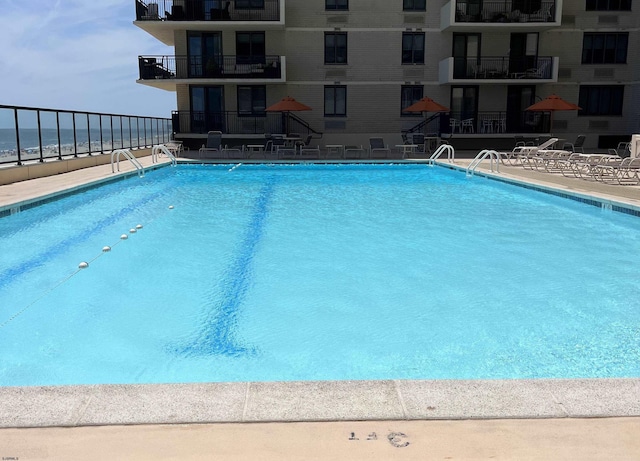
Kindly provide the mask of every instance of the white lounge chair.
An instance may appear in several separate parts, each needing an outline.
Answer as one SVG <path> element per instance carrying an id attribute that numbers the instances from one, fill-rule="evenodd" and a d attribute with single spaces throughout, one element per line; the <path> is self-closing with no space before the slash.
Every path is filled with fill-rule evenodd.
<path id="1" fill-rule="evenodd" d="M 596 180 L 603 182 L 610 182 L 617 183 L 621 185 L 636 185 L 640 183 L 640 158 L 624 157 L 626 158 L 620 158 L 616 163 L 606 162 L 599 164 L 594 168 L 594 175 Z"/>
<path id="2" fill-rule="evenodd" d="M 558 141 L 558 138 L 550 138 L 550 139 L 537 146 L 521 145 L 516 145 L 512 151 L 508 152 L 499 152 L 500 157 L 508 162 L 513 165 L 519 164 L 526 168 L 530 166 L 529 160 L 533 157 L 538 154 L 539 151 L 543 151 Z"/>

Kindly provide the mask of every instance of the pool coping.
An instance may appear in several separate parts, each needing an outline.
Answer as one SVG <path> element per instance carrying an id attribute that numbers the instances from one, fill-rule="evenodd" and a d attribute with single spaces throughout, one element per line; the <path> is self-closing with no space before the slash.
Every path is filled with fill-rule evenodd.
<path id="1" fill-rule="evenodd" d="M 122 384 L 55 386 L 0 387 L 0 428 L 103 426 L 110 425 L 257 422 L 400 420 L 530 418 L 575 418 L 640 416 L 640 378 L 593 378 L 585 379 L 470 380 L 401 380 L 207 383 L 161 384 Z M 509 177 L 478 170 L 476 175 L 579 200 L 607 209 L 607 203 L 639 213 L 640 207 L 624 201 L 569 190 L 565 187 Z M 130 176 L 136 172 L 127 172 L 23 202 L 18 206 L 34 206 L 70 193 Z M 464 171 L 466 167 L 438 161 L 439 166 Z M 319 163 L 419 163 L 414 161 L 380 162 L 314 162 Z M 167 165 L 153 165 L 145 169 L 159 168 Z"/>
<path id="2" fill-rule="evenodd" d="M 604 379 L 461 380 L 402 380 L 210 383 L 17 387 L 0 387 L 0 428 L 105 426 L 117 425 L 255 422 L 315 422 L 338 421 L 413 420 L 586 418 L 602 417 L 640 416 L 640 378 L 612 378 Z"/>

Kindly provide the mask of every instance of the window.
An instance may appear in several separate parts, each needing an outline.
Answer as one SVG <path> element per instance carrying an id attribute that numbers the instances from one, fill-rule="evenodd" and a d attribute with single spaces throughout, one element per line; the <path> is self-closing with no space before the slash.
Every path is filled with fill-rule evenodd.
<path id="1" fill-rule="evenodd" d="M 223 66 L 222 45 L 222 38 L 220 33 L 209 33 L 189 32 L 187 45 L 188 49 L 188 63 L 189 67 L 188 72 L 190 77 L 220 77 L 220 70 Z"/>
<path id="2" fill-rule="evenodd" d="M 327 117 L 338 116 L 342 117 L 346 116 L 346 86 L 325 86 L 324 91 L 324 115 Z"/>
<path id="3" fill-rule="evenodd" d="M 325 64 L 347 64 L 347 33 L 325 33 Z"/>
<path id="4" fill-rule="evenodd" d="M 622 115 L 622 109 L 624 90 L 624 86 L 618 85 L 613 85 L 609 86 L 581 86 L 579 93 L 579 106 L 583 109 L 579 111 L 578 115 Z"/>
<path id="5" fill-rule="evenodd" d="M 238 114 L 246 116 L 265 116 L 266 102 L 266 86 L 238 86 L 237 91 L 237 100 Z"/>
<path id="6" fill-rule="evenodd" d="M 586 0 L 586 11 L 631 11 L 631 0 Z"/>
<path id="7" fill-rule="evenodd" d="M 403 0 L 403 10 L 406 11 L 426 11 L 426 0 Z"/>
<path id="8" fill-rule="evenodd" d="M 459 121 L 470 119 L 470 118 L 475 120 L 477 114 L 479 87 L 475 86 L 453 86 L 451 89 L 451 102 L 450 106 L 451 110 L 450 114 L 452 119 L 456 119 Z"/>
<path id="9" fill-rule="evenodd" d="M 325 0 L 325 9 L 328 10 L 348 10 L 348 0 Z"/>
<path id="10" fill-rule="evenodd" d="M 263 0 L 235 0 L 235 9 L 264 9 L 265 5 Z"/>
<path id="11" fill-rule="evenodd" d="M 401 91 L 401 116 L 417 116 L 421 117 L 423 115 L 421 113 L 403 112 L 403 110 L 423 98 L 423 86 L 410 86 L 402 86 Z"/>
<path id="12" fill-rule="evenodd" d="M 614 64 L 626 63 L 627 57 L 628 37 L 628 33 L 584 33 L 583 41 L 582 60 L 583 64 Z"/>
<path id="13" fill-rule="evenodd" d="M 425 33 L 414 33 L 404 32 L 402 39 L 402 64 L 424 64 L 424 53 Z"/>
<path id="14" fill-rule="evenodd" d="M 265 36 L 264 32 L 236 32 L 236 61 L 240 64 L 252 64 L 265 63 Z"/>

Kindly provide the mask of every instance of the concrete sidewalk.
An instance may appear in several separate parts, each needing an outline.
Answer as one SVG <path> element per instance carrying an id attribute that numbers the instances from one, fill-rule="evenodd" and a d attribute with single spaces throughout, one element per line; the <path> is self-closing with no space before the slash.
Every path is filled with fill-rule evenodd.
<path id="1" fill-rule="evenodd" d="M 398 421 L 302 423 L 264 423 L 185 425 L 158 425 L 0 430 L 0 456 L 5 460 L 38 461 L 95 461 L 110 460 L 129 461 L 197 460 L 236 461 L 334 461 L 452 460 L 583 461 L 640 460 L 640 418 L 594 419 L 498 420 L 438 421 Z"/>

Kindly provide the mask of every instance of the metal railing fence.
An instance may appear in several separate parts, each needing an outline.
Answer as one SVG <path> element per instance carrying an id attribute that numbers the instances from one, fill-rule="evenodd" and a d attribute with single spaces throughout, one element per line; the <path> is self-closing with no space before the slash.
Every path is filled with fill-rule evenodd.
<path id="1" fill-rule="evenodd" d="M 548 133 L 550 130 L 550 112 L 523 111 L 512 113 L 505 111 L 494 111 L 460 112 L 452 111 L 448 116 L 448 125 L 442 126 L 442 131 L 446 133 L 457 134 L 490 134 L 513 133 Z"/>
<path id="2" fill-rule="evenodd" d="M 556 1 L 528 0 L 486 0 L 482 2 L 474 0 L 458 0 L 456 3 L 456 22 L 498 22 L 502 23 L 509 22 L 523 23 L 540 22 L 552 22 L 555 18 L 555 13 Z"/>
<path id="3" fill-rule="evenodd" d="M 280 21 L 280 0 L 149 0 L 145 1 L 135 0 L 136 10 L 136 20 L 141 21 Z"/>
<path id="4" fill-rule="evenodd" d="M 314 129 L 302 118 L 292 113 L 270 112 L 265 112 L 261 114 L 246 114 L 235 111 L 216 112 L 198 111 L 172 111 L 173 125 L 176 134 L 203 134 L 212 131 L 220 131 L 225 134 L 249 135 L 262 134 L 285 134 L 295 132 L 305 135 L 314 134 L 321 138 L 323 133 Z"/>
<path id="5" fill-rule="evenodd" d="M 157 55 L 155 56 L 139 56 L 140 80 L 163 79 L 214 78 L 281 79 L 281 56 L 262 56 L 214 56 L 207 58 L 200 56 L 185 56 Z"/>
<path id="6" fill-rule="evenodd" d="M 26 161 L 40 161 L 59 159 L 104 153 L 116 149 L 149 147 L 155 144 L 170 141 L 173 132 L 171 118 L 148 117 L 127 115 L 39 108 L 5 105 L 0 105 L 0 164 L 10 164 L 21 165 Z"/>
<path id="7" fill-rule="evenodd" d="M 469 79 L 551 79 L 553 75 L 553 57 L 547 56 L 523 56 L 519 57 L 499 56 L 482 56 L 480 57 L 454 57 L 454 78 Z"/>

